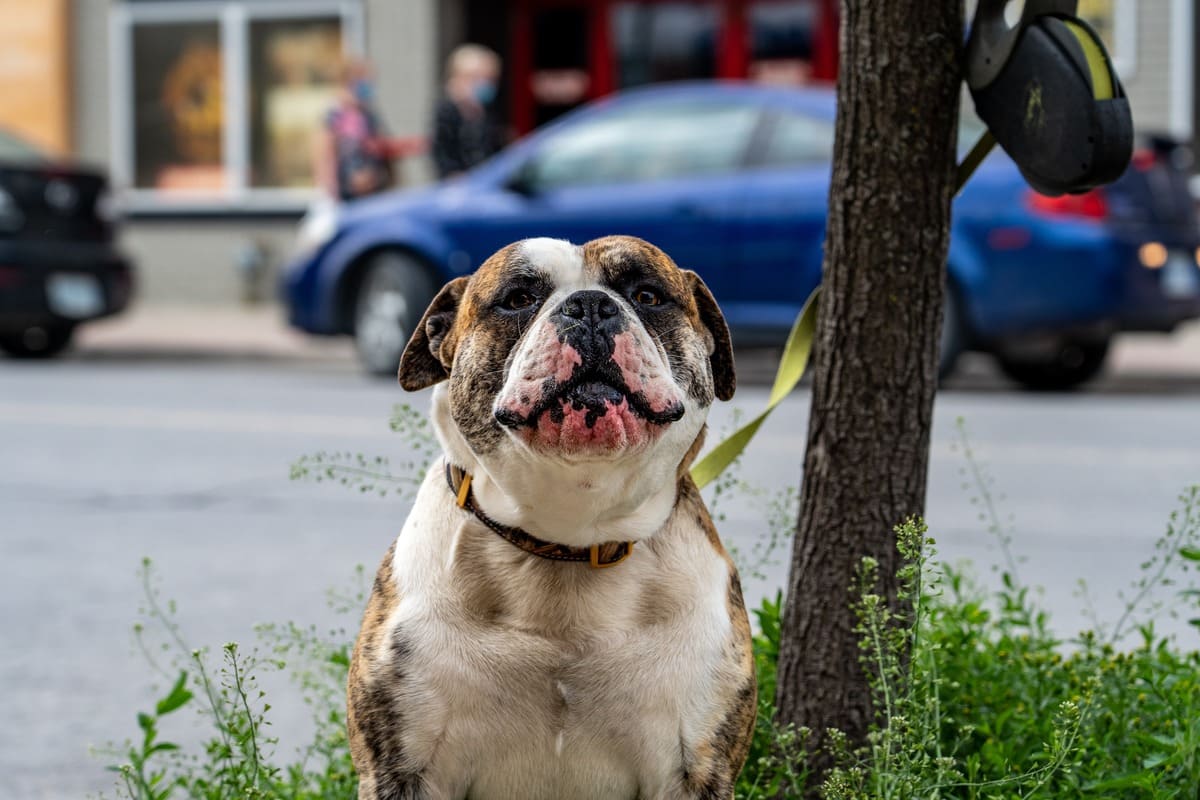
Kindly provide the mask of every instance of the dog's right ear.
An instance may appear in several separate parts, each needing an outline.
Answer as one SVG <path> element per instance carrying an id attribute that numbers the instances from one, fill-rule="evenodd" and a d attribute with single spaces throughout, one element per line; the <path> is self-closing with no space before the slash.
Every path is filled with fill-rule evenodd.
<path id="1" fill-rule="evenodd" d="M 417 391 L 428 387 L 448 378 L 454 354 L 452 346 L 447 347 L 446 337 L 453 326 L 469 277 L 462 276 L 447 283 L 433 300 L 411 336 L 400 360 L 398 375 L 400 385 L 407 391 Z"/>

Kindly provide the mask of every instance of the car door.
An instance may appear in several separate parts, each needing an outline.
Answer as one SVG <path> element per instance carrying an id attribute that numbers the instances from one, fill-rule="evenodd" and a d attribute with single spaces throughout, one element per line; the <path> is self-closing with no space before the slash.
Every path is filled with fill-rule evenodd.
<path id="1" fill-rule="evenodd" d="M 504 244 L 529 236 L 550 236 L 580 243 L 603 235 L 624 234 L 642 237 L 663 249 L 682 267 L 697 270 L 720 299 L 736 284 L 736 275 L 729 262 L 730 229 L 737 223 L 737 196 L 752 134 L 762 114 L 758 108 L 747 103 L 691 98 L 682 100 L 623 105 L 567 123 L 537 143 L 507 182 L 506 191 L 486 194 L 449 224 L 454 240 L 463 244 L 475 265 Z"/>
<path id="2" fill-rule="evenodd" d="M 731 234 L 730 255 L 739 280 L 723 309 L 742 342 L 782 340 L 781 334 L 788 330 L 808 296 L 820 281 L 834 130 L 832 120 L 788 110 L 772 111 L 755 142 L 750 168 L 745 172 L 737 200 L 739 219 Z"/>

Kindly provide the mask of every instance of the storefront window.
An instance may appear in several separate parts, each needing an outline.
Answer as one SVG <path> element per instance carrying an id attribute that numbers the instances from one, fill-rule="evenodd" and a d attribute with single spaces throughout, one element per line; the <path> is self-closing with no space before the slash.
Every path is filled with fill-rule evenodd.
<path id="1" fill-rule="evenodd" d="M 137 27 L 133 34 L 134 116 L 135 187 L 168 191 L 213 193 L 225 190 L 228 186 L 222 146 L 225 122 L 221 47 L 219 26 L 215 22 L 148 23 Z"/>
<path id="2" fill-rule="evenodd" d="M 114 125 L 114 178 L 131 189 L 127 199 L 130 208 L 149 211 L 192 207 L 304 207 L 314 184 L 314 151 L 325 113 L 333 106 L 351 29 L 360 31 L 361 8 L 350 0 L 307 0 L 301 8 L 250 0 L 196 0 L 186 3 L 148 1 L 113 5 L 117 21 L 113 52 L 125 54 L 125 86 L 116 86 L 113 113 L 124 119 Z"/>
<path id="3" fill-rule="evenodd" d="M 257 187 L 309 188 L 314 185 L 313 162 L 314 132 L 320 128 L 324 117 L 335 101 L 341 57 L 341 22 L 337 17 L 293 20 L 260 20 L 251 23 L 249 36 L 250 64 L 249 120 L 250 124 L 250 185 Z"/>
<path id="4" fill-rule="evenodd" d="M 720 13 L 716 5 L 680 2 L 648 3 L 628 2 L 615 5 L 612 16 L 613 37 L 618 59 L 618 86 L 625 87 L 674 80 L 710 78 L 716 75 L 716 44 Z"/>

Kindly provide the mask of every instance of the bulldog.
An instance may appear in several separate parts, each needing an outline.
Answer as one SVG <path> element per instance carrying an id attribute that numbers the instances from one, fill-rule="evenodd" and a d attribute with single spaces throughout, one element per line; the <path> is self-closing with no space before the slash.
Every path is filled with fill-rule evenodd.
<path id="1" fill-rule="evenodd" d="M 348 685 L 348 733 L 362 800 L 446 799 L 556 800 L 686 798 L 729 798 L 749 748 L 756 712 L 756 687 L 749 626 L 738 577 L 687 469 L 702 446 L 708 407 L 735 392 L 733 357 L 727 325 L 705 283 L 649 243 L 630 237 L 608 237 L 579 246 L 554 239 L 529 239 L 503 248 L 470 276 L 453 279 L 433 300 L 402 356 L 398 380 L 410 392 L 434 386 L 431 415 L 444 454 L 425 477 L 407 521 L 379 568 L 352 657 Z"/>

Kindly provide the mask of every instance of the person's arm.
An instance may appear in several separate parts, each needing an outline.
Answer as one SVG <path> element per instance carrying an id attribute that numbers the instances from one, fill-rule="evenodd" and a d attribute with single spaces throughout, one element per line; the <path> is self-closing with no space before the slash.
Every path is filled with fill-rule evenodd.
<path id="1" fill-rule="evenodd" d="M 334 137 L 328 126 L 323 126 L 318 132 L 314 140 L 313 162 L 314 166 L 314 178 L 316 186 L 334 199 L 339 197 L 336 148 Z"/>

